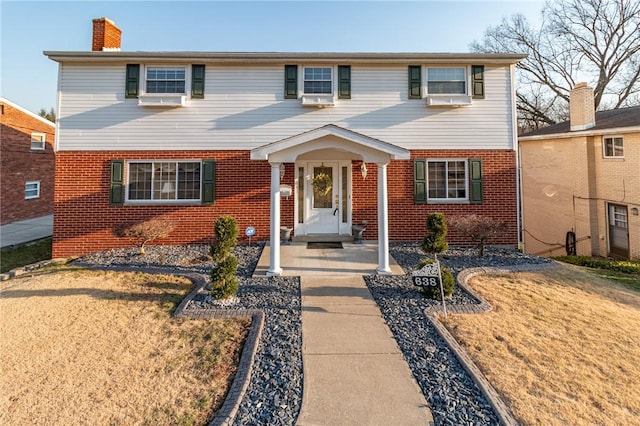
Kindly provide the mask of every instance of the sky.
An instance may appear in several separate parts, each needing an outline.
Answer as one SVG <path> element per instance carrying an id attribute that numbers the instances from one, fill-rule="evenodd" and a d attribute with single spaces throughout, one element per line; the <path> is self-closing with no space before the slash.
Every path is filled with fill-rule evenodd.
<path id="1" fill-rule="evenodd" d="M 512 0 L 490 1 L 473 0 L 371 1 L 367 0 L 337 1 L 300 0 L 296 1 L 185 1 L 175 0 L 111 1 L 89 0 L 64 2 L 60 1 L 0 0 L 0 95 L 21 106 L 36 113 L 42 108 L 49 109 L 56 106 L 58 64 L 43 56 L 43 51 L 91 51 L 92 18 L 109 17 L 122 31 L 122 51 L 292 52 L 468 52 L 471 42 L 481 39 L 486 29 L 499 24 L 502 18 L 521 13 L 533 22 L 538 22 L 544 1 Z"/>

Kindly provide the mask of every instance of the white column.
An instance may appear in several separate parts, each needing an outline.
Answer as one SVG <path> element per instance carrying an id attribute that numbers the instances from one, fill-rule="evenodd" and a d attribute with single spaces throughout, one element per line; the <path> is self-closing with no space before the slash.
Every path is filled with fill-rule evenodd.
<path id="1" fill-rule="evenodd" d="M 279 189 L 280 183 L 280 163 L 271 163 L 270 212 L 270 265 L 266 276 L 279 276 L 283 273 L 280 264 L 280 193 Z"/>
<path id="2" fill-rule="evenodd" d="M 388 228 L 388 205 L 387 182 L 387 175 L 386 168 L 388 163 L 377 163 L 378 173 L 378 256 L 379 264 L 377 268 L 377 273 L 387 275 L 392 273 L 389 265 L 389 251 Z"/>

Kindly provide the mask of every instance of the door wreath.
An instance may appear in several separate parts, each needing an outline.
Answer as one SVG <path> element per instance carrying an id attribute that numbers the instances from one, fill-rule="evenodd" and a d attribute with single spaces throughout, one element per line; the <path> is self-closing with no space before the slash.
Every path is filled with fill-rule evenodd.
<path id="1" fill-rule="evenodd" d="M 325 197 L 332 189 L 332 177 L 326 173 L 321 171 L 321 172 L 316 174 L 313 179 L 312 182 L 315 191 L 316 191 Z"/>

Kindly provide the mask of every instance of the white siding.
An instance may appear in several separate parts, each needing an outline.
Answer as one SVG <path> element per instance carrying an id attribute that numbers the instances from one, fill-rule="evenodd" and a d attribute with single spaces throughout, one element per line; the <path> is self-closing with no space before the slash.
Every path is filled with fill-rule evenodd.
<path id="1" fill-rule="evenodd" d="M 59 150 L 209 150 L 250 149 L 328 124 L 333 124 L 409 149 L 512 149 L 511 80 L 508 67 L 485 67 L 485 99 L 474 99 L 471 106 L 456 108 L 427 108 L 425 99 L 408 100 L 407 65 L 381 66 L 352 65 L 352 94 L 350 100 L 336 100 L 335 106 L 322 109 L 301 106 L 300 100 L 284 100 L 284 65 L 223 66 L 206 64 L 205 99 L 187 99 L 187 107 L 168 109 L 139 107 L 136 99 L 125 99 L 125 65 L 65 64 L 61 67 L 59 126 Z"/>

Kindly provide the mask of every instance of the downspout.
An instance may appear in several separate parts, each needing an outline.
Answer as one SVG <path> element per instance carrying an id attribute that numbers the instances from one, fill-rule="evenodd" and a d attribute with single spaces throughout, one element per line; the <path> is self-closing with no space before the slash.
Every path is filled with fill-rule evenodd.
<path id="1" fill-rule="evenodd" d="M 517 187 L 516 196 L 517 216 L 516 214 L 517 228 L 518 250 L 525 252 L 523 233 L 524 233 L 524 219 L 522 205 L 522 193 L 520 157 L 521 155 L 518 140 L 517 113 L 515 96 L 515 64 L 510 65 L 511 85 L 511 104 L 512 130 L 513 146 L 515 151 L 516 171 L 516 185 Z"/>

